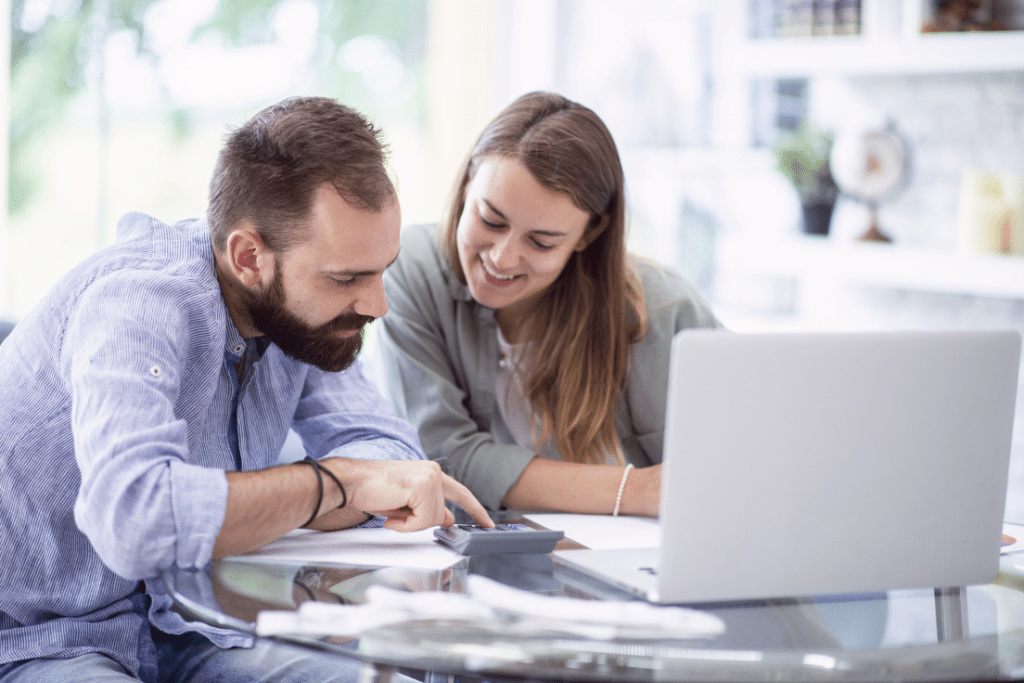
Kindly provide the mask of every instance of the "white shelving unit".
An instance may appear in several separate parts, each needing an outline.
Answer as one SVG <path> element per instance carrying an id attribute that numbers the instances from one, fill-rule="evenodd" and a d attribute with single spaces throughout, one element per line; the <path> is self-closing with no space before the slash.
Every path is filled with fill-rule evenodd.
<path id="1" fill-rule="evenodd" d="M 778 240 L 756 239 L 737 236 L 724 236 L 717 241 L 718 266 L 753 277 L 788 277 L 828 284 L 828 289 L 837 284 L 875 287 L 947 294 L 1016 299 L 1024 299 L 1024 257 L 954 253 L 867 242 L 834 242 L 826 238 L 794 236 Z"/>
<path id="2" fill-rule="evenodd" d="M 755 79 L 880 75 L 941 74 L 1024 71 L 1024 30 L 965 33 L 921 33 L 920 28 L 926 19 L 929 0 L 861 0 L 861 33 L 854 36 L 829 36 L 798 38 L 750 38 L 749 15 L 746 0 L 729 0 L 718 5 L 714 59 L 716 78 L 715 119 L 722 123 L 716 134 L 716 143 L 723 146 L 747 146 L 751 124 L 748 111 L 751 96 L 750 83 Z"/>
<path id="3" fill-rule="evenodd" d="M 745 2 L 732 2 L 722 15 L 717 58 L 719 121 L 724 122 L 717 141 L 722 146 L 749 146 L 750 85 L 755 79 L 849 76 L 1024 72 L 1024 31 L 964 33 L 919 33 L 930 3 L 925 0 L 862 0 L 861 35 L 849 36 L 749 39 Z M 716 270 L 727 277 L 773 278 L 793 283 L 794 315 L 810 320 L 830 306 L 829 300 L 841 287 L 855 286 L 1006 299 L 1024 300 L 1024 258 L 923 250 L 894 245 L 830 240 L 811 237 L 760 238 L 746 235 L 721 235 L 716 245 Z"/>
<path id="4" fill-rule="evenodd" d="M 926 34 L 883 36 L 846 36 L 751 40 L 738 43 L 735 56 L 735 69 L 751 78 L 775 78 L 838 75 L 863 75 L 991 72 L 1024 70 L 1024 31 L 1005 32 Z"/>
<path id="5" fill-rule="evenodd" d="M 994 72 L 1024 70 L 1024 31 L 960 33 L 921 33 L 920 28 L 928 17 L 927 0 L 861 0 L 861 34 L 854 36 L 840 36 L 772 39 L 745 39 L 749 32 L 745 24 L 734 47 L 736 70 L 750 77 L 798 77 L 824 75 L 855 75 Z"/>
<path id="6" fill-rule="evenodd" d="M 723 321 L 737 315 L 744 323 L 753 319 L 757 327 L 810 328 L 843 328 L 856 321 L 847 320 L 841 312 L 842 304 L 852 292 L 863 288 L 1008 300 L 1024 300 L 1024 257 L 956 253 L 866 242 L 835 242 L 826 238 L 794 235 L 783 239 L 752 238 L 741 235 L 723 235 L 716 242 L 716 275 L 730 292 L 722 303 Z M 730 300 L 738 288 L 747 301 Z M 764 311 L 773 307 L 781 310 Z"/>

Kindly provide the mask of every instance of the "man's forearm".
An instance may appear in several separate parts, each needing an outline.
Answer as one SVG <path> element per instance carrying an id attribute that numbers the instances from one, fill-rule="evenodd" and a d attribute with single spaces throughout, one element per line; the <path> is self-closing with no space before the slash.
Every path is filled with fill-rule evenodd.
<path id="1" fill-rule="evenodd" d="M 259 548 L 307 522 L 310 518 L 318 501 L 318 486 L 316 473 L 311 465 L 302 462 L 256 471 L 227 473 L 228 497 L 224 522 L 216 540 L 213 553 L 214 558 L 244 553 Z M 342 501 L 341 491 L 330 477 L 323 477 L 323 496 L 316 514 L 323 517 L 312 524 L 311 528 L 336 529 L 354 525 L 366 520 L 365 514 L 353 508 L 335 510 Z"/>
<path id="2" fill-rule="evenodd" d="M 308 463 L 300 462 L 259 471 L 227 473 L 228 497 L 224 522 L 214 545 L 214 558 L 247 552 L 258 548 L 309 521 L 315 506 L 318 519 L 310 524 L 311 528 L 326 529 L 346 528 L 366 520 L 365 513 L 386 515 L 385 527 L 401 531 L 415 531 L 438 525 L 452 525 L 455 519 L 444 503 L 447 499 L 457 503 L 483 525 L 493 526 L 493 521 L 467 488 L 442 472 L 436 462 L 421 460 L 397 461 L 371 461 L 342 458 L 327 458 L 318 462 L 324 467 L 322 499 L 318 494 L 317 471 Z M 345 488 L 345 507 L 339 510 L 343 497 L 339 484 Z"/>

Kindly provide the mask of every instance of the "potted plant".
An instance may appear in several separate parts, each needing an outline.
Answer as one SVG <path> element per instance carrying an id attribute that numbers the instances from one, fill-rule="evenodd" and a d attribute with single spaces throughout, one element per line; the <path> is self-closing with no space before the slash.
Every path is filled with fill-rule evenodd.
<path id="1" fill-rule="evenodd" d="M 832 176 L 829 166 L 829 157 L 834 139 L 833 133 L 804 125 L 796 131 L 779 139 L 773 148 L 775 155 L 777 168 L 792 184 L 801 202 L 803 215 L 803 231 L 809 234 L 828 235 L 833 210 L 839 194 L 839 189 Z"/>

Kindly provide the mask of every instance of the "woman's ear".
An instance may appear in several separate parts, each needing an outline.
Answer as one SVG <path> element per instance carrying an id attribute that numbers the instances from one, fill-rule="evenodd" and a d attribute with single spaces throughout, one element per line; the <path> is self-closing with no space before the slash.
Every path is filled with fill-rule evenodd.
<path id="1" fill-rule="evenodd" d="M 266 247 L 254 225 L 247 221 L 243 221 L 228 236 L 226 242 L 226 258 L 228 269 L 245 287 L 252 287 L 268 278 L 273 273 L 273 253 Z"/>
<path id="2" fill-rule="evenodd" d="M 610 217 L 606 214 L 601 216 L 599 220 L 588 226 L 583 235 L 574 247 L 575 251 L 579 252 L 585 249 L 606 229 L 610 221 Z"/>

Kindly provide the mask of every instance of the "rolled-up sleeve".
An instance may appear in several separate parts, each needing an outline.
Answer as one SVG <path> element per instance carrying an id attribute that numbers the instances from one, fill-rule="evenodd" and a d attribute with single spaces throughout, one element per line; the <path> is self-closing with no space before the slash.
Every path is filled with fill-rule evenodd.
<path id="1" fill-rule="evenodd" d="M 95 283 L 84 293 L 64 339 L 62 361 L 71 386 L 71 416 L 76 460 L 81 474 L 81 484 L 75 504 L 75 520 L 107 567 L 127 579 L 144 579 L 171 565 L 200 566 L 211 560 L 213 544 L 223 522 L 227 498 L 227 483 L 224 472 L 189 463 L 187 422 L 176 410 L 183 383 L 191 381 L 190 336 L 204 329 L 191 319 L 197 314 L 182 299 L 181 292 L 151 273 L 110 276 Z"/>
<path id="2" fill-rule="evenodd" d="M 387 460 L 419 460 L 425 457 L 415 430 L 409 422 L 399 417 L 392 406 L 365 376 L 360 361 L 356 362 L 342 373 L 327 373 L 314 368 L 309 369 L 292 425 L 302 439 L 306 451 L 316 458 L 335 457 L 382 461 Z"/>

